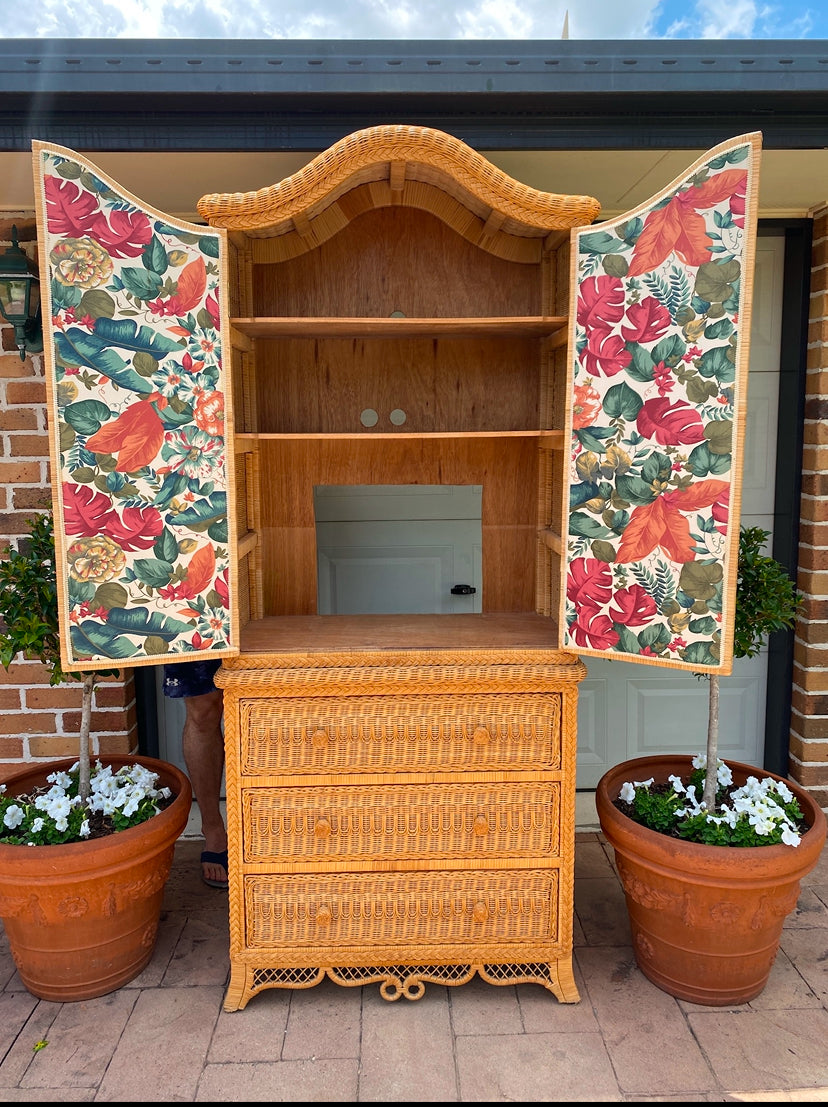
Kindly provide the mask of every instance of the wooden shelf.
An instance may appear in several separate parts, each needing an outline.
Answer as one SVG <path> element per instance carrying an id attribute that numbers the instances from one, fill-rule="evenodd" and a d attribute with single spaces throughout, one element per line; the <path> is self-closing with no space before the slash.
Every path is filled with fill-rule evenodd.
<path id="1" fill-rule="evenodd" d="M 500 336 L 545 337 L 561 335 L 561 342 L 566 340 L 567 317 L 529 317 L 408 318 L 404 317 L 373 318 L 365 317 L 279 317 L 233 318 L 230 325 L 247 338 L 314 338 L 337 337 L 349 338 L 357 336 L 381 338 L 420 337 L 491 337 Z"/>
<path id="2" fill-rule="evenodd" d="M 268 433 L 236 433 L 235 438 L 236 447 L 263 441 L 317 440 L 322 441 L 340 440 L 387 439 L 413 439 L 418 440 L 439 439 L 536 438 L 544 449 L 563 449 L 563 432 L 559 430 L 542 430 L 538 429 L 510 431 L 501 430 L 417 432 L 408 431 L 376 432 L 367 428 L 363 431 L 333 432 L 326 433 L 314 432 Z"/>
<path id="3" fill-rule="evenodd" d="M 271 616 L 249 622 L 242 630 L 241 641 L 242 657 L 224 662 L 229 667 L 235 669 L 251 666 L 254 655 L 326 653 L 346 649 L 358 651 L 387 650 L 404 655 L 409 652 L 426 649 L 515 650 L 547 650 L 551 656 L 564 653 L 558 645 L 558 627 L 553 619 L 526 612 L 510 613 L 420 615 L 397 615 Z"/>

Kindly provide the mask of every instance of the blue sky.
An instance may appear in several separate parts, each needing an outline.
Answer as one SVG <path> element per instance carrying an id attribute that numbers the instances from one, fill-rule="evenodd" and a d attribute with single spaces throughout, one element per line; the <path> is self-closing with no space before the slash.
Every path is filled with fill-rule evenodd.
<path id="1" fill-rule="evenodd" d="M 726 4 L 718 0 L 701 0 L 690 4 L 676 0 L 665 0 L 651 7 L 651 38 L 702 38 L 817 39 L 828 38 L 828 4 L 825 0 L 809 3 L 756 3 L 751 0 L 734 0 Z"/>
<path id="2" fill-rule="evenodd" d="M 766 3 L 761 0 L 481 0 L 221 0 L 74 0 L 42 0 L 21 4 L 19 0 L 0 0 L 0 20 L 5 37 L 84 38 L 300 39 L 469 39 L 473 40 L 560 39 L 567 19 L 569 39 L 828 39 L 828 3 L 824 0 L 791 0 Z"/>

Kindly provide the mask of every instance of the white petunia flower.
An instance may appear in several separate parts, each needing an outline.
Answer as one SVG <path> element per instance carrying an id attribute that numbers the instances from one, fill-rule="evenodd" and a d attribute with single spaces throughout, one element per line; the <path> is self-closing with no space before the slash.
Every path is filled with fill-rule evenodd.
<path id="1" fill-rule="evenodd" d="M 726 805 L 722 805 L 720 812 L 722 821 L 732 828 L 735 828 L 738 821 L 739 815 L 737 811 L 731 808 Z"/>
<path id="2" fill-rule="evenodd" d="M 678 829 L 683 820 L 691 820 L 702 815 L 706 824 L 726 829 L 725 841 L 744 844 L 744 839 L 740 838 L 739 829 L 749 827 L 755 837 L 776 840 L 795 847 L 800 844 L 801 838 L 796 823 L 791 820 L 783 805 L 792 803 L 796 798 L 785 782 L 768 777 L 761 779 L 751 774 L 742 786 L 733 790 L 732 768 L 719 760 L 717 772 L 718 786 L 728 790 L 728 803 L 710 812 L 697 792 L 697 786 L 689 783 L 685 784 L 679 775 L 670 775 L 668 779 L 672 789 L 672 795 L 665 795 L 665 799 L 676 806 L 662 808 L 658 819 L 663 820 L 665 811 L 670 812 L 674 818 L 673 829 Z M 620 798 L 629 803 L 633 801 L 638 788 L 649 788 L 654 780 L 643 782 L 626 783 L 621 787 Z M 705 769 L 706 755 L 700 754 L 691 759 L 695 770 Z M 663 821 L 652 827 L 665 832 Z M 677 800 L 683 801 L 679 807 Z"/>
<path id="3" fill-rule="evenodd" d="M 790 803 L 794 798 L 793 793 L 784 781 L 774 781 L 772 784 L 776 792 L 784 803 Z"/>
<path id="4" fill-rule="evenodd" d="M 70 799 L 64 795 L 60 796 L 51 796 L 49 805 L 46 809 L 46 814 L 57 823 L 61 821 L 64 825 L 58 829 L 65 829 L 67 820 L 71 809 Z"/>
<path id="5" fill-rule="evenodd" d="M 66 791 L 71 786 L 72 780 L 68 772 L 53 772 L 46 777 L 47 781 L 51 783 L 58 789 L 62 791 Z"/>
<path id="6" fill-rule="evenodd" d="M 729 787 L 732 783 L 732 772 L 729 766 L 720 760 L 717 769 L 717 782 L 720 787 Z"/>
<path id="7" fill-rule="evenodd" d="M 25 816 L 25 812 L 19 805 L 13 804 L 7 808 L 4 814 L 4 825 L 10 829 L 14 829 L 22 823 Z"/>

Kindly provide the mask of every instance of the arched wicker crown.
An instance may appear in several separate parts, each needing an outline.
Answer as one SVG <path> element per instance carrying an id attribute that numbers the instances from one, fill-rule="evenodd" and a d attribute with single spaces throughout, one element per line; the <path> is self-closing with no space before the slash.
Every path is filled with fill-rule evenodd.
<path id="1" fill-rule="evenodd" d="M 531 238 L 592 223 L 601 207 L 593 197 L 562 195 L 537 190 L 515 181 L 461 141 L 439 130 L 409 125 L 383 125 L 361 130 L 347 136 L 313 159 L 306 167 L 276 184 L 253 192 L 204 195 L 197 204 L 198 211 L 211 225 L 244 232 L 254 237 L 270 237 L 300 229 L 346 193 L 362 185 L 385 181 L 399 202 L 405 188 L 415 181 L 435 187 L 502 232 Z"/>

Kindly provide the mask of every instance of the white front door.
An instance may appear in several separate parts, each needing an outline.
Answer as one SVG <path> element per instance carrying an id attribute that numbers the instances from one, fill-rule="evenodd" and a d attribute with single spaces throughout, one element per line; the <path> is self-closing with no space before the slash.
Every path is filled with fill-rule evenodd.
<path id="1" fill-rule="evenodd" d="M 379 485 L 375 486 L 321 486 L 314 489 L 314 506 L 316 522 L 319 614 L 408 614 L 473 613 L 482 611 L 482 539 L 481 520 L 482 486 Z"/>
<path id="2" fill-rule="evenodd" d="M 588 676 L 579 686 L 577 788 L 592 790 L 607 769 L 629 758 L 656 753 L 703 753 L 707 740 L 708 681 L 685 672 L 624 662 L 587 658 Z M 757 526 L 772 533 L 775 485 L 777 411 L 783 282 L 784 236 L 758 237 L 755 271 L 741 521 L 744 526 Z M 761 767 L 763 761 L 767 672 L 767 651 L 753 659 L 735 659 L 732 675 L 720 680 L 720 755 Z"/>

